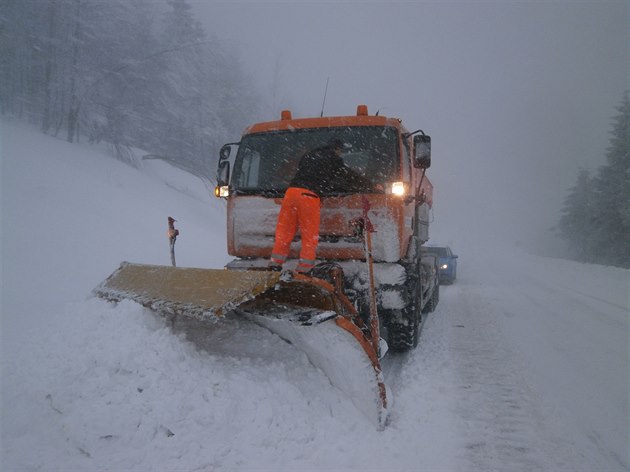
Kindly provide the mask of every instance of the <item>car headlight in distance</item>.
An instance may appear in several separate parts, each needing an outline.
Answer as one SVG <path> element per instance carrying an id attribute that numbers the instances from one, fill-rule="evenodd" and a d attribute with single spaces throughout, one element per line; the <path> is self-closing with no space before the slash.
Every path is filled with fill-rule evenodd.
<path id="1" fill-rule="evenodd" d="M 440 269 L 446 269 L 448 268 L 448 264 L 442 264 L 440 267 Z"/>

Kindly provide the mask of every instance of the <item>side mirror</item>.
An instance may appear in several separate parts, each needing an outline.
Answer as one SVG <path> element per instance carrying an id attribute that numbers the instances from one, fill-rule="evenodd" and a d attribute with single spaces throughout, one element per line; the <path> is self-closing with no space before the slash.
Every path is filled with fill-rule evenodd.
<path id="1" fill-rule="evenodd" d="M 217 174 L 217 184 L 215 188 L 215 197 L 226 198 L 229 196 L 230 166 L 230 161 L 229 161 L 232 151 L 232 146 L 239 143 L 229 143 L 222 147 L 219 154 L 219 160 Z"/>
<path id="2" fill-rule="evenodd" d="M 414 167 L 419 168 L 425 169 L 430 167 L 431 163 L 431 137 L 423 134 L 414 136 Z"/>
<path id="3" fill-rule="evenodd" d="M 217 174 L 217 186 L 226 186 L 229 184 L 230 174 L 230 162 L 226 160 L 219 162 Z"/>
<path id="4" fill-rule="evenodd" d="M 229 187 L 230 167 L 230 162 L 226 160 L 219 162 L 219 165 L 217 175 L 217 184 L 214 191 L 215 196 L 219 198 L 227 198 L 229 195 Z"/>
<path id="5" fill-rule="evenodd" d="M 217 185 L 222 186 L 226 186 L 229 184 L 230 176 L 230 160 L 232 153 L 234 147 L 238 147 L 241 143 L 227 143 L 220 149 L 218 166 L 217 179 Z"/>
<path id="6" fill-rule="evenodd" d="M 219 160 L 219 165 L 223 162 L 228 160 L 230 156 L 232 147 L 231 144 L 225 144 L 221 149 L 219 155 L 220 159 Z"/>

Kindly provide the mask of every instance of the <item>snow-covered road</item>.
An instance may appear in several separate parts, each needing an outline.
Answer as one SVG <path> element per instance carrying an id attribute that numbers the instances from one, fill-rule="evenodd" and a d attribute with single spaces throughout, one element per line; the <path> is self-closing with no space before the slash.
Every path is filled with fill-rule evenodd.
<path id="1" fill-rule="evenodd" d="M 440 305 L 426 321 L 418 349 L 386 360 L 386 378 L 394 395 L 390 427 L 380 433 L 304 354 L 264 329 L 235 319 L 217 326 L 195 327 L 189 340 L 160 317 L 128 301 L 114 306 L 90 296 L 90 291 L 123 260 L 169 264 L 165 216 L 174 215 L 182 231 L 177 248 L 180 265 L 217 267 L 226 259 L 221 206 L 210 200 L 201 181 L 152 161 L 137 172 L 85 146 L 75 146 L 3 122 L 2 177 L 2 287 L 1 380 L 2 470 L 187 470 L 277 470 L 628 471 L 629 418 L 628 297 L 630 271 L 533 256 L 499 245 L 462 243 L 454 248 L 460 256 L 457 283 L 442 287 Z"/>
<path id="2" fill-rule="evenodd" d="M 461 258 L 465 268 L 454 286 L 443 287 L 440 308 L 426 328 L 425 339 L 436 337 L 447 339 L 449 356 L 456 379 L 452 393 L 457 415 L 462 420 L 463 450 L 476 471 L 495 467 L 501 470 L 628 470 L 628 312 L 627 307 L 628 271 L 530 256 L 517 253 L 490 258 L 474 252 Z"/>

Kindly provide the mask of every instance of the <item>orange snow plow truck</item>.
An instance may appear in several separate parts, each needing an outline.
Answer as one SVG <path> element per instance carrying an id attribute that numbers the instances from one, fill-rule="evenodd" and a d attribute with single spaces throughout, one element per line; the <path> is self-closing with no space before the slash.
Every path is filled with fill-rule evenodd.
<path id="1" fill-rule="evenodd" d="M 244 317 L 268 329 L 306 353 L 310 361 L 324 372 L 335 386 L 348 394 L 355 406 L 382 428 L 387 423 L 389 394 L 384 381 L 380 362 L 387 351 L 406 351 L 417 345 L 424 315 L 434 310 L 440 298 L 436 259 L 420 249 L 428 239 L 429 214 L 432 203 L 432 186 L 425 173 L 431 162 L 431 138 L 421 130 L 409 132 L 399 119 L 369 114 L 366 105 L 358 105 L 356 115 L 327 117 L 293 118 L 290 111 L 282 110 L 280 120 L 254 124 L 245 130 L 239 142 L 224 145 L 220 152 L 215 196 L 227 200 L 228 253 L 236 258 L 221 269 L 185 268 L 124 263 L 94 291 L 99 296 L 113 301 L 132 299 L 156 311 L 214 321 L 230 316 Z M 274 243 L 275 229 L 282 198 L 304 153 L 328 143 L 338 138 L 345 144 L 341 155 L 345 164 L 371 181 L 370 187 L 346 189 L 321 195 L 321 217 L 316 266 L 306 274 L 295 271 L 300 249 L 299 230 L 292 243 L 290 257 L 282 272 L 270 270 L 269 263 Z"/>

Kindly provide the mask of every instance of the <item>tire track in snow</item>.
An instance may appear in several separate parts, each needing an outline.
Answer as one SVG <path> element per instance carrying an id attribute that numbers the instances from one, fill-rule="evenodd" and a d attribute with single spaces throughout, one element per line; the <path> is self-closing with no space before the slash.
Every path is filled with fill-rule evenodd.
<path id="1" fill-rule="evenodd" d="M 563 466 L 562 462 L 555 464 L 545 463 L 548 456 L 540 432 L 544 427 L 543 415 L 537 406 L 537 398 L 519 375 L 518 363 L 513 354 L 504 344 L 500 330 L 490 304 L 461 283 L 444 291 L 441 304 L 438 308 L 438 315 L 449 318 L 448 333 L 454 368 L 459 382 L 454 393 L 457 404 L 456 410 L 463 423 L 464 454 L 474 470 L 503 470 L 522 471 L 547 470 Z"/>

